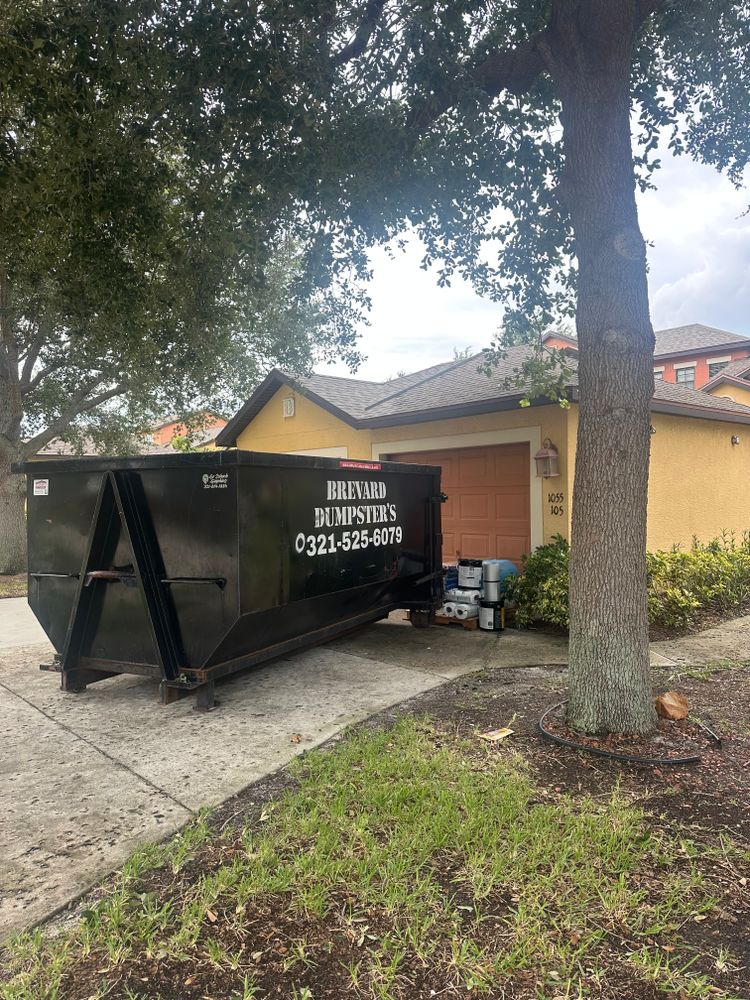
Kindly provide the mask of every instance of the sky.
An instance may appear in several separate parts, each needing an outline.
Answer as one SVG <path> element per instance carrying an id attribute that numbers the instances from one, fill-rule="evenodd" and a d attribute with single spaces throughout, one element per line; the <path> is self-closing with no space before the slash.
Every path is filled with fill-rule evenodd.
<path id="1" fill-rule="evenodd" d="M 750 202 L 750 190 L 737 190 L 711 167 L 666 153 L 654 179 L 658 189 L 639 194 L 639 216 L 644 236 L 649 243 L 649 282 L 652 317 L 655 330 L 696 322 L 750 336 L 750 215 L 742 217 Z M 502 319 L 502 307 L 476 296 L 469 284 L 457 278 L 448 289 L 437 287 L 436 273 L 420 269 L 420 244 L 413 238 L 407 251 L 390 258 L 383 248 L 372 250 L 373 278 L 369 288 L 372 301 L 369 327 L 363 327 L 360 348 L 366 358 L 355 377 L 380 380 L 452 359 L 454 348 L 479 350 L 489 344 Z M 343 364 L 317 368 L 326 374 L 351 375 Z"/>

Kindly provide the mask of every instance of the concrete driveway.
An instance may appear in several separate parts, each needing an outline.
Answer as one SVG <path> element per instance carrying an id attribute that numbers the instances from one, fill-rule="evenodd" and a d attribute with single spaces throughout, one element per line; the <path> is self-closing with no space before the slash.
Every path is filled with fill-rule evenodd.
<path id="1" fill-rule="evenodd" d="M 120 676 L 96 684 L 80 695 L 62 694 L 56 676 L 37 669 L 52 653 L 24 599 L 0 600 L 0 802 L 0 936 L 33 925 L 76 898 L 122 862 L 139 844 L 164 838 L 182 826 L 201 807 L 215 805 L 288 762 L 294 756 L 330 738 L 347 725 L 462 674 L 488 666 L 565 662 L 565 641 L 512 632 L 499 635 L 442 628 L 415 630 L 398 615 L 332 643 L 239 675 L 216 688 L 221 707 L 209 714 L 194 713 L 191 698 L 161 708 L 154 682 L 134 676 Z"/>

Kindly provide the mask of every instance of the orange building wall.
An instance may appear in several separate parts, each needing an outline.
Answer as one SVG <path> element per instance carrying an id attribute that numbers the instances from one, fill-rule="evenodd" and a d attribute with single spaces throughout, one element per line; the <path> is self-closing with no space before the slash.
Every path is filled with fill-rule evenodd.
<path id="1" fill-rule="evenodd" d="M 182 424 L 177 422 L 173 422 L 157 429 L 151 432 L 151 437 L 154 444 L 163 445 L 169 444 L 177 436 L 185 436 L 188 432 L 187 428 Z M 213 431 L 217 434 L 228 423 L 225 419 L 218 417 L 210 417 L 200 430 Z"/>
<path id="2" fill-rule="evenodd" d="M 695 362 L 695 388 L 699 389 L 709 380 L 708 365 L 708 358 L 725 357 L 731 357 L 732 361 L 750 357 L 750 350 L 743 348 L 722 350 L 714 348 L 707 350 L 702 356 L 686 356 L 674 355 L 667 358 L 662 357 L 654 359 L 654 368 L 664 367 L 662 378 L 665 382 L 676 383 L 675 364 L 679 365 L 682 363 Z"/>
<path id="3" fill-rule="evenodd" d="M 568 349 L 573 350 L 577 350 L 577 346 L 576 342 L 570 339 L 553 335 L 545 337 L 543 342 L 545 347 L 555 348 L 562 350 Z"/>

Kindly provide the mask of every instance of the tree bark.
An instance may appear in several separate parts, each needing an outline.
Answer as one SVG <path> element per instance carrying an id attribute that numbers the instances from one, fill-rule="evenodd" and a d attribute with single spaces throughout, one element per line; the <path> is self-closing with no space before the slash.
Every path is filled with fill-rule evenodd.
<path id="1" fill-rule="evenodd" d="M 0 267 L 0 574 L 17 573 L 26 570 L 25 477 L 11 474 L 10 465 L 20 457 L 20 433 L 22 414 L 22 403 L 18 369 L 18 350 L 12 328 L 9 282 L 5 270 Z"/>
<path id="2" fill-rule="evenodd" d="M 630 76 L 633 43 L 643 14 L 637 3 L 618 0 L 559 0 L 553 9 L 548 55 L 560 97 L 566 166 L 560 192 L 573 222 L 579 275 L 577 314 L 580 409 L 573 499 L 570 577 L 570 651 L 568 723 L 577 730 L 592 733 L 619 732 L 644 733 L 656 723 L 649 664 L 647 604 L 646 529 L 650 439 L 650 402 L 653 392 L 653 333 L 649 313 L 645 246 L 637 216 L 630 124 Z"/>
<path id="3" fill-rule="evenodd" d="M 20 457 L 9 447 L 0 445 L 0 574 L 14 574 L 26 571 L 27 561 L 25 508 L 25 480 L 23 476 L 10 474 L 10 465 Z"/>

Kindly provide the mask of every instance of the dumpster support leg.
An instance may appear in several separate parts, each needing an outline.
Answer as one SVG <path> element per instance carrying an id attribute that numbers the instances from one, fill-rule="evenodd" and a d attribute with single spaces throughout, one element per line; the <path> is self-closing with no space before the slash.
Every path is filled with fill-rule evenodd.
<path id="1" fill-rule="evenodd" d="M 213 710 L 218 704 L 215 698 L 215 683 L 212 678 L 198 687 L 196 691 L 196 703 L 194 707 L 196 711 L 203 712 L 207 712 Z"/>
<path id="2" fill-rule="evenodd" d="M 193 689 L 188 687 L 182 687 L 168 684 L 162 680 L 159 687 L 159 695 L 161 705 L 167 705 L 172 704 L 191 694 Z"/>
<path id="3" fill-rule="evenodd" d="M 68 693 L 79 693 L 85 690 L 87 685 L 110 677 L 117 676 L 116 672 L 107 671 L 87 668 L 73 668 L 75 669 L 61 672 L 61 689 Z"/>

